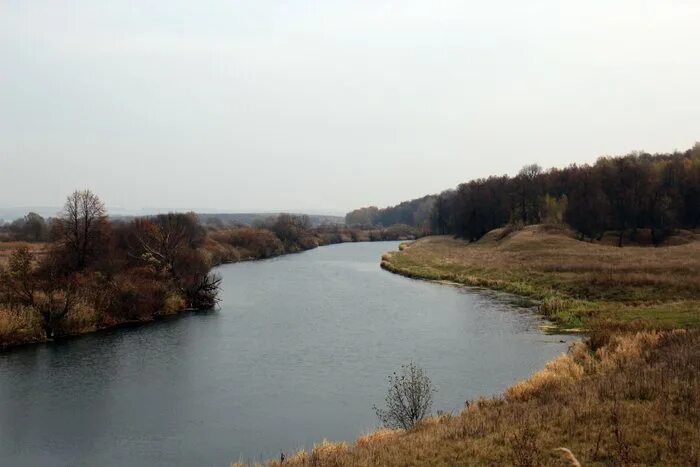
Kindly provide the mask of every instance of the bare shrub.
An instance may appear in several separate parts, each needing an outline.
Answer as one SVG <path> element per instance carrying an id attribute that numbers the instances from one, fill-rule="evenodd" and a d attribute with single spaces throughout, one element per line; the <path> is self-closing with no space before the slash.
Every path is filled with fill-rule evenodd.
<path id="1" fill-rule="evenodd" d="M 400 428 L 408 430 L 414 428 L 429 412 L 432 405 L 432 396 L 435 391 L 430 380 L 413 361 L 406 365 L 402 365 L 400 372 L 389 376 L 389 388 L 385 397 L 386 409 L 379 409 L 375 405 L 374 409 L 378 417 L 386 428 Z"/>

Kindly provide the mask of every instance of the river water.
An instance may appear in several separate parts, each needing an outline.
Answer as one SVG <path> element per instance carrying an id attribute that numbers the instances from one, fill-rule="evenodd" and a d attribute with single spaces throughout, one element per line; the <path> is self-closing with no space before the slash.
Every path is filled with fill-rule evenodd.
<path id="1" fill-rule="evenodd" d="M 378 425 L 371 405 L 381 405 L 387 386 L 387 376 L 411 359 L 424 369 L 437 389 L 432 410 L 459 412 L 467 399 L 499 393 L 566 349 L 572 337 L 540 333 L 541 319 L 530 311 L 513 306 L 503 296 L 404 278 L 379 269 L 381 253 L 398 248 L 398 242 L 345 243 L 269 260 L 221 266 L 218 271 L 223 277 L 222 303 L 218 311 L 197 313 L 136 328 L 114 330 L 51 344 L 22 348 L 0 354 L 0 466 L 228 466 L 232 461 L 268 459 L 326 439 L 351 441 Z"/>

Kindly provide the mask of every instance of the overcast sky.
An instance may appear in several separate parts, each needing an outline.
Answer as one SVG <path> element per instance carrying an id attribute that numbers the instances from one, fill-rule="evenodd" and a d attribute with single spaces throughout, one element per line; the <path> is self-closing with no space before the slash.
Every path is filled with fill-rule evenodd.
<path id="1" fill-rule="evenodd" d="M 243 1 L 74 1 L 0 0 L 0 206 L 60 205 L 70 190 L 89 186 L 113 208 L 171 207 L 230 210 L 303 210 L 340 211 L 371 204 L 383 206 L 455 186 L 459 182 L 492 174 L 514 173 L 526 163 L 560 166 L 633 150 L 664 151 L 689 148 L 700 136 L 700 2 L 694 0 L 480 1 Z"/>

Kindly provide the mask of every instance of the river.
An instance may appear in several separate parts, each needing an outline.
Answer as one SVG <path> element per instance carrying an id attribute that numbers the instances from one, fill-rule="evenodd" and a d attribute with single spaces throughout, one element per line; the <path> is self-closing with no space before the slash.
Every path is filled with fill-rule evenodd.
<path id="1" fill-rule="evenodd" d="M 380 254 L 397 248 L 398 242 L 340 244 L 264 261 L 226 265 L 217 269 L 223 280 L 220 310 L 200 312 L 135 328 L 112 330 L 55 343 L 21 348 L 0 354 L 0 466 L 226 466 L 237 460 L 255 461 L 290 453 L 324 439 L 351 441 L 378 425 L 371 405 L 382 405 L 389 374 L 411 359 L 424 369 L 437 389 L 432 410 L 459 412 L 467 399 L 499 393 L 518 380 L 526 377 L 567 348 L 573 337 L 543 334 L 539 329 L 541 318 L 498 295 L 404 278 L 379 269 Z"/>

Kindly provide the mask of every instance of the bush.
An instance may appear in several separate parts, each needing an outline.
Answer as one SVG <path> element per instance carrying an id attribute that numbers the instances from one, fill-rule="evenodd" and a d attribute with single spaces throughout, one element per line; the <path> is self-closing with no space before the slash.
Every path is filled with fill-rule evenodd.
<path id="1" fill-rule="evenodd" d="M 239 228 L 211 233 L 212 240 L 234 247 L 239 251 L 241 260 L 249 258 L 256 259 L 268 258 L 280 255 L 284 253 L 284 246 L 278 237 L 270 230 L 247 227 Z"/>
<path id="2" fill-rule="evenodd" d="M 402 366 L 399 374 L 395 373 L 389 377 L 389 388 L 385 397 L 386 409 L 379 409 L 375 405 L 374 409 L 378 417 L 386 428 L 400 428 L 408 430 L 414 428 L 416 424 L 425 418 L 428 414 L 432 405 L 432 396 L 435 391 L 430 380 L 413 361 L 408 364 Z"/>

